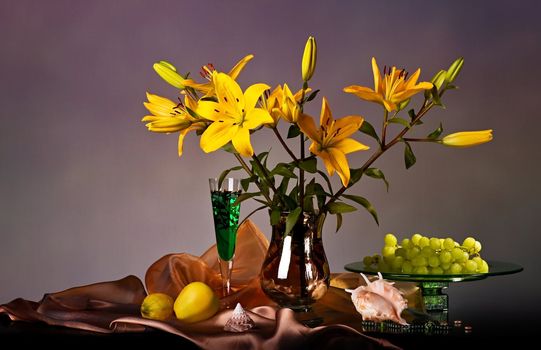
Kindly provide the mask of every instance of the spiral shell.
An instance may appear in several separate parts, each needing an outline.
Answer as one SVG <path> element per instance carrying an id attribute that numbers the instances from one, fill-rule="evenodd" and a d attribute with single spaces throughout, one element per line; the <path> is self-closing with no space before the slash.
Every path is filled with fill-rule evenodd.
<path id="1" fill-rule="evenodd" d="M 226 323 L 223 330 L 230 332 L 244 332 L 254 327 L 255 325 L 254 321 L 250 317 L 238 302 L 235 308 L 230 319 Z"/>
<path id="2" fill-rule="evenodd" d="M 401 316 L 402 311 L 407 308 L 407 303 L 401 292 L 397 288 L 393 286 L 394 282 L 389 282 L 383 279 L 381 273 L 378 272 L 379 279 L 370 282 L 366 276 L 361 273 L 362 277 L 366 282 L 366 286 L 360 286 L 354 290 L 350 289 L 345 290 L 351 294 L 351 298 L 356 309 L 362 316 L 364 320 L 369 320 L 379 322 L 385 320 L 390 320 L 406 326 L 407 323 Z"/>

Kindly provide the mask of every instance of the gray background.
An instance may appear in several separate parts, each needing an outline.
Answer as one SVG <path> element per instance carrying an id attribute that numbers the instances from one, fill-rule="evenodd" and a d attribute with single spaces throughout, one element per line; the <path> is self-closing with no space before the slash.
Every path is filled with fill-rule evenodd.
<path id="1" fill-rule="evenodd" d="M 44 293 L 132 274 L 143 277 L 147 267 L 165 253 L 186 252 L 198 255 L 214 242 L 207 178 L 236 163 L 231 155 L 221 152 L 203 154 L 194 133 L 186 137 L 184 157 L 177 159 L 175 137 L 148 133 L 140 120 L 144 113 L 145 90 L 175 98 L 174 90 L 158 78 L 151 68 L 154 61 L 164 58 L 196 76 L 200 66 L 210 61 L 224 71 L 249 52 L 256 56 L 238 79 L 244 88 L 256 82 L 289 83 L 294 89 L 300 88 L 300 60 L 307 35 L 316 35 L 319 47 L 317 71 L 313 83 L 328 99 L 336 117 L 358 113 L 380 126 L 381 108 L 340 91 L 349 84 L 372 85 L 370 58 L 376 56 L 380 65 L 404 66 L 411 72 L 422 66 L 422 78 L 426 80 L 457 57 L 465 56 L 465 67 L 457 82 L 461 89 L 445 96 L 446 110 L 434 110 L 416 136 L 424 136 L 442 122 L 446 132 L 494 128 L 494 142 L 476 148 L 451 149 L 429 144 L 413 145 L 419 162 L 409 171 L 404 170 L 402 146 L 392 150 L 376 163 L 392 182 L 389 194 L 377 180 L 364 179 L 350 191 L 368 197 L 379 211 L 381 223 L 379 228 L 364 210 L 345 216 L 343 230 L 334 234 L 334 217 L 327 220 L 324 242 L 332 270 L 342 271 L 343 265 L 379 251 L 385 232 L 394 232 L 401 238 L 414 232 L 462 239 L 471 234 L 482 241 L 484 258 L 513 261 L 526 267 L 521 274 L 453 285 L 449 290 L 453 318 L 489 318 L 507 321 L 534 319 L 539 309 L 539 220 L 540 170 L 538 150 L 541 46 L 538 2 L 376 1 L 227 1 L 0 1 L 0 32 L 2 36 L 0 66 L 0 303 L 19 297 L 39 299 Z M 258 151 L 273 147 L 271 161 L 288 160 L 265 129 L 252 139 Z M 263 212 L 253 219 L 268 236 L 268 219 Z M 352 167 L 359 166 L 369 153 L 359 153 L 349 158 Z M 307 109 L 316 116 L 320 106 L 320 98 Z M 245 214 L 256 205 L 245 203 L 241 210 Z M 372 145 L 365 136 L 358 137 Z"/>

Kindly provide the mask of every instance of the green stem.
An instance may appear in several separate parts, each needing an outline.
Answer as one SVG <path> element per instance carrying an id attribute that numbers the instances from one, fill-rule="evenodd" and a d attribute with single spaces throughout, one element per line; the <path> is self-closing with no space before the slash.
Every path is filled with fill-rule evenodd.
<path id="1" fill-rule="evenodd" d="M 247 164 L 239 154 L 235 153 L 235 156 L 243 168 L 247 173 L 250 177 L 255 177 L 249 166 Z M 267 204 L 270 208 L 272 205 L 272 200 L 262 189 L 261 185 L 257 179 L 254 180 L 255 185 L 259 188 L 260 191 L 267 201 Z"/>
<path id="2" fill-rule="evenodd" d="M 304 211 L 304 175 L 304 170 L 299 167 L 299 208 L 300 206 L 303 213 Z M 300 160 L 303 161 L 305 160 L 305 147 L 304 143 L 305 143 L 304 135 L 301 131 L 300 138 Z M 305 93 L 308 88 L 308 83 L 305 81 L 303 84 L 301 99 L 300 108 L 300 113 L 303 113 L 303 109 L 304 103 Z"/>
<path id="3" fill-rule="evenodd" d="M 388 112 L 386 108 L 384 106 L 384 118 L 382 128 L 381 149 L 385 147 L 386 133 L 387 128 Z"/>
<path id="4" fill-rule="evenodd" d="M 364 173 L 368 167 L 374 163 L 383 153 L 394 145 L 398 142 L 403 139 L 403 136 L 412 128 L 406 127 L 387 144 L 383 144 L 381 148 L 370 157 L 360 169 Z M 418 121 L 434 106 L 434 102 L 427 103 L 426 99 L 421 108 L 411 123 L 413 126 Z M 335 202 L 345 191 L 348 187 L 342 186 L 327 202 L 324 206 L 328 206 L 331 203 Z"/>
<path id="5" fill-rule="evenodd" d="M 276 127 L 274 127 L 272 128 L 275 134 L 282 145 L 283 147 L 295 162 L 298 163 L 299 161 L 296 157 L 295 155 L 287 145 L 279 132 Z"/>

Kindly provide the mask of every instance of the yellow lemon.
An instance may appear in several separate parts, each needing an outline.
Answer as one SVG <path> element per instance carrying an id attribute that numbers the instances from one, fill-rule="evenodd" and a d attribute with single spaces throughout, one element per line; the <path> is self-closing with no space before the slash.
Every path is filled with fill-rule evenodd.
<path id="1" fill-rule="evenodd" d="M 140 309 L 142 317 L 150 319 L 161 320 L 165 320 L 171 317 L 173 310 L 173 299 L 168 295 L 161 293 L 151 293 L 144 299 Z"/>
<path id="2" fill-rule="evenodd" d="M 191 323 L 205 320 L 213 316 L 219 310 L 219 301 L 213 290 L 207 285 L 201 282 L 193 282 L 184 287 L 176 299 L 174 305 L 174 310 L 177 318 L 184 322 Z"/>

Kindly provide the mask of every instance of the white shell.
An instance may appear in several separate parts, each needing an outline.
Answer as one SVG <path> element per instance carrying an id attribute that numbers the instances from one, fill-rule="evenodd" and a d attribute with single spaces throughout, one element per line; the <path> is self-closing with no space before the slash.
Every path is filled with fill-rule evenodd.
<path id="1" fill-rule="evenodd" d="M 407 303 L 401 292 L 397 288 L 393 286 L 394 282 L 389 282 L 383 279 L 381 273 L 378 272 L 379 279 L 371 283 L 366 276 L 360 273 L 366 282 L 366 286 L 360 286 L 354 290 L 346 289 L 346 291 L 352 294 L 351 299 L 357 310 L 362 316 L 364 320 L 377 321 L 390 320 L 406 326 L 407 322 L 400 316 L 403 310 L 407 307 Z"/>
<path id="2" fill-rule="evenodd" d="M 244 332 L 254 327 L 255 325 L 254 321 L 250 317 L 238 302 L 235 308 L 230 319 L 226 323 L 223 330 L 230 332 Z"/>

